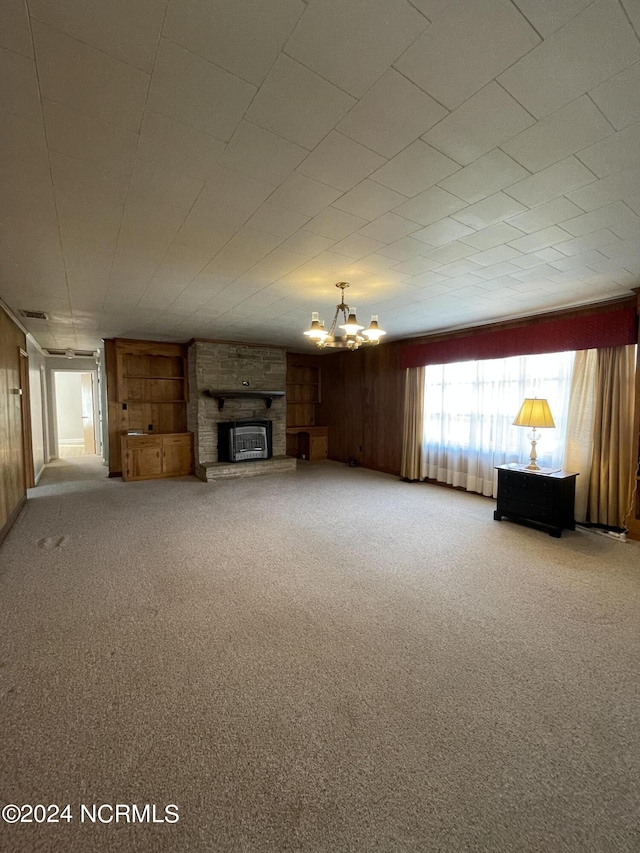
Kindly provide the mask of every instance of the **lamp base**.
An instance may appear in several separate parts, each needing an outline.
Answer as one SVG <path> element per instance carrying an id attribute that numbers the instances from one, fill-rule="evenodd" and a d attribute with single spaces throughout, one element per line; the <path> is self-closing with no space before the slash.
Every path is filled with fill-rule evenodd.
<path id="1" fill-rule="evenodd" d="M 540 469 L 537 463 L 537 454 L 536 447 L 539 436 L 535 427 L 534 427 L 528 435 L 528 437 L 531 441 L 530 463 L 526 467 L 527 470 L 538 471 Z"/>

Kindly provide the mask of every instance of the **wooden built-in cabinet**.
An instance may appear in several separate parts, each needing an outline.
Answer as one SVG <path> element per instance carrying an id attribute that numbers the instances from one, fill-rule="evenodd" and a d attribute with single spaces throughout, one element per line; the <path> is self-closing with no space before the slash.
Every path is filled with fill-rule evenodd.
<path id="1" fill-rule="evenodd" d="M 286 443 L 287 455 L 312 461 L 316 461 L 328 458 L 328 426 L 301 426 L 297 427 L 286 427 Z"/>
<path id="2" fill-rule="evenodd" d="M 328 427 L 316 425 L 316 407 L 321 401 L 321 368 L 312 357 L 289 354 L 287 358 L 286 393 L 286 445 L 287 455 L 312 461 L 328 458 Z"/>
<path id="3" fill-rule="evenodd" d="M 155 435 L 186 433 L 187 423 L 186 404 L 188 400 L 187 345 L 158 342 L 121 339 L 105 340 L 105 363 L 107 378 L 107 387 L 109 431 L 109 476 L 119 476 L 123 471 L 120 436 L 131 430 L 138 430 Z"/>
<path id="4" fill-rule="evenodd" d="M 291 427 L 303 425 L 315 425 L 316 421 L 315 409 L 320 400 L 320 367 L 301 364 L 288 360 L 287 366 L 286 389 L 286 402 L 287 406 L 286 417 L 287 426 Z"/>
<path id="5" fill-rule="evenodd" d="M 159 478 L 187 475 L 193 472 L 193 435 L 188 433 L 138 436 L 125 435 L 121 436 L 121 457 L 123 461 L 122 477 L 126 481 Z"/>

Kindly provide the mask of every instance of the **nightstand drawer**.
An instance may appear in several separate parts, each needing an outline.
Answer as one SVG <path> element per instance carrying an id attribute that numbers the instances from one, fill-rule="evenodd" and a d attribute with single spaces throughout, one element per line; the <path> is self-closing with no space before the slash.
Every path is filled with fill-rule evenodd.
<path id="1" fill-rule="evenodd" d="M 538 506 L 530 502 L 501 497 L 498 503 L 498 511 L 507 514 L 511 514 L 537 521 L 550 523 L 553 519 L 553 513 L 551 507 Z"/>
<path id="2" fill-rule="evenodd" d="M 542 507 L 551 508 L 553 504 L 553 490 L 547 488 L 535 489 L 518 485 L 506 485 L 500 489 L 500 495 L 506 499 L 518 501 L 523 503 Z"/>
<path id="3" fill-rule="evenodd" d="M 551 494 L 553 490 L 553 482 L 539 474 L 531 474 L 523 472 L 505 471 L 499 471 L 499 478 L 501 487 L 513 486 L 533 492 L 541 492 Z"/>

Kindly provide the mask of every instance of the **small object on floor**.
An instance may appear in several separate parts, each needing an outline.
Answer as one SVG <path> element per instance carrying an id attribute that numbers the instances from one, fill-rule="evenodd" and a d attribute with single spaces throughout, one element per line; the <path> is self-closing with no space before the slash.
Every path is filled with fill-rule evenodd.
<path id="1" fill-rule="evenodd" d="M 52 537 L 47 537 L 40 539 L 37 543 L 39 547 L 45 550 L 49 550 L 61 547 L 67 544 L 70 539 L 70 535 L 59 535 Z"/>
<path id="2" fill-rule="evenodd" d="M 357 467 L 358 463 L 357 459 L 353 457 L 349 457 L 348 462 L 348 466 L 351 467 Z"/>

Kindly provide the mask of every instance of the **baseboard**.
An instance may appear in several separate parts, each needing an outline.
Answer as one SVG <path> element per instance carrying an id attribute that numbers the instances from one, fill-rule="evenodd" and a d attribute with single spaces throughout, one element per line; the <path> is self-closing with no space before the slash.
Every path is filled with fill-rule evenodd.
<path id="1" fill-rule="evenodd" d="M 13 526 L 25 505 L 27 501 L 26 495 L 23 495 L 19 502 L 10 515 L 7 521 L 0 530 L 0 546 Z"/>
<path id="2" fill-rule="evenodd" d="M 115 478 L 122 477 L 122 472 L 120 471 L 116 471 L 112 472 L 109 472 L 108 477 L 109 478 Z"/>
<path id="3" fill-rule="evenodd" d="M 34 483 L 35 481 L 35 485 L 37 485 L 45 469 L 45 466 L 43 466 L 35 478 Z"/>

